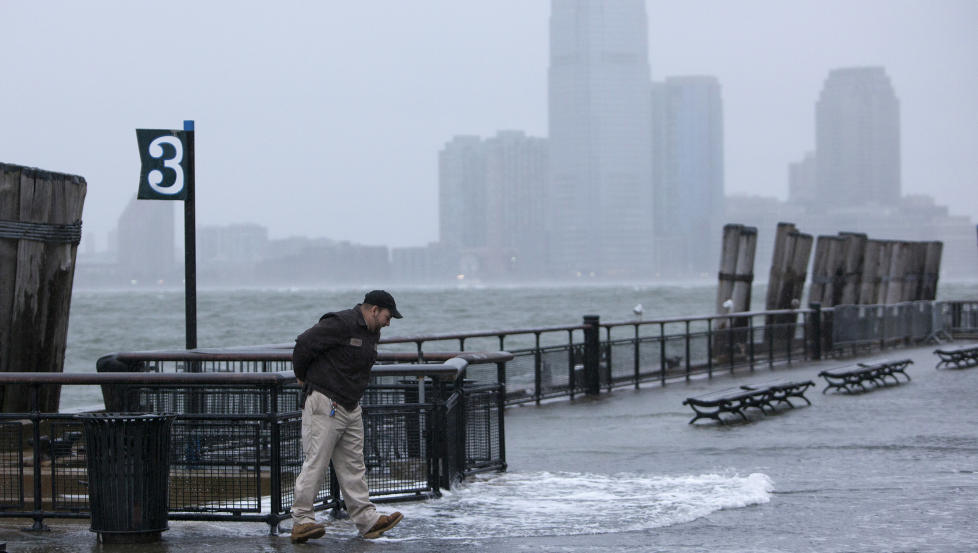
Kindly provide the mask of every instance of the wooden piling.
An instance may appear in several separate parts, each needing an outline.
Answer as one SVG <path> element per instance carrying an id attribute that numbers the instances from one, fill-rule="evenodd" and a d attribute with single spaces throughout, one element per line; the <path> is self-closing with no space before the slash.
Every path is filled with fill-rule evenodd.
<path id="1" fill-rule="evenodd" d="M 909 257 L 906 269 L 907 273 L 905 277 L 903 289 L 903 301 L 916 301 L 920 299 L 923 280 L 923 276 L 925 269 L 927 242 L 909 242 Z"/>
<path id="2" fill-rule="evenodd" d="M 893 242 L 889 268 L 889 280 L 886 293 L 886 304 L 894 304 L 903 301 L 903 286 L 907 270 L 910 248 L 909 243 L 904 241 Z"/>
<path id="3" fill-rule="evenodd" d="M 787 222 L 779 222 L 777 226 L 766 294 L 765 310 L 774 310 L 788 307 L 781 305 L 786 285 L 786 273 L 790 270 L 791 254 L 789 250 L 790 233 L 797 232 L 795 225 Z"/>
<path id="4" fill-rule="evenodd" d="M 891 279 L 890 268 L 892 258 L 897 247 L 897 241 L 887 240 L 882 243 L 879 256 L 877 263 L 879 278 L 879 284 L 876 290 L 875 304 L 886 304 Z"/>
<path id="5" fill-rule="evenodd" d="M 845 248 L 845 239 L 835 236 L 819 236 L 816 245 L 816 250 L 809 295 L 809 302 L 821 302 L 823 308 L 834 306 L 840 301 L 844 280 Z"/>
<path id="6" fill-rule="evenodd" d="M 861 233 L 850 233 L 844 232 L 839 235 L 844 238 L 842 266 L 842 281 L 838 304 L 843 305 L 857 304 L 859 299 L 867 236 Z"/>
<path id="7" fill-rule="evenodd" d="M 793 281 L 789 306 L 795 307 L 793 302 L 797 299 L 797 306 L 801 307 L 801 299 L 803 295 L 814 239 L 812 235 L 800 232 L 792 236 L 794 243 L 789 273 Z"/>
<path id="8" fill-rule="evenodd" d="M 753 268 L 757 237 L 757 228 L 734 224 L 724 225 L 723 248 L 721 253 L 717 300 L 717 314 L 724 314 L 750 310 L 751 290 L 753 282 Z M 729 328 L 731 332 L 717 332 L 713 338 L 713 347 L 714 355 L 721 359 L 728 356 L 729 352 L 733 351 L 735 355 L 742 355 L 746 349 L 747 331 L 734 329 L 748 326 L 746 318 L 718 319 L 714 330 L 721 331 Z M 730 309 L 723 306 L 730 299 Z"/>
<path id="9" fill-rule="evenodd" d="M 926 242 L 926 248 L 924 269 L 921 290 L 920 299 L 925 300 L 935 300 L 936 296 L 942 255 L 943 243 L 939 241 Z"/>
<path id="10" fill-rule="evenodd" d="M 750 310 L 752 288 L 754 275 L 753 271 L 757 238 L 757 228 L 744 226 L 741 230 L 738 245 L 734 284 L 732 294 L 734 312 L 744 312 Z"/>
<path id="11" fill-rule="evenodd" d="M 807 273 L 808 264 L 813 240 L 811 235 L 799 233 L 793 223 L 778 223 L 765 306 L 767 310 L 797 309 L 800 305 Z M 797 315 L 773 315 L 766 318 L 766 325 L 773 331 L 774 347 L 780 351 L 791 345 L 787 341 L 793 339 Z"/>
<path id="12" fill-rule="evenodd" d="M 876 303 L 876 297 L 877 289 L 880 283 L 879 260 L 883 246 L 882 241 L 871 239 L 866 239 L 864 246 L 862 273 L 860 279 L 860 283 L 858 299 L 858 304 L 872 304 Z"/>
<path id="13" fill-rule="evenodd" d="M 809 286 L 809 302 L 816 302 L 821 303 L 828 278 L 826 271 L 826 262 L 828 255 L 829 244 L 828 237 L 819 235 L 817 238 L 811 273 L 811 282 Z"/>
<path id="14" fill-rule="evenodd" d="M 63 368 L 69 311 L 76 253 L 81 234 L 81 216 L 87 185 L 83 177 L 0 163 L 0 371 L 62 372 Z M 26 412 L 30 410 L 31 396 L 27 387 L 10 385 L 0 390 L 0 412 Z M 60 387 L 50 386 L 41 389 L 39 406 L 42 412 L 58 412 Z"/>
<path id="15" fill-rule="evenodd" d="M 716 302 L 716 314 L 724 314 L 728 312 L 723 305 L 728 299 L 732 299 L 737 262 L 737 252 L 743 225 L 735 224 L 726 224 L 723 229 L 722 245 Z"/>

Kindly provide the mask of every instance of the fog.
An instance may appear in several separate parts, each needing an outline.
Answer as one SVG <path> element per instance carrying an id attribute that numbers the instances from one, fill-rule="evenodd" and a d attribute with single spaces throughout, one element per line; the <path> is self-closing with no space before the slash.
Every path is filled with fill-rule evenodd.
<path id="1" fill-rule="evenodd" d="M 454 134 L 490 135 L 501 129 L 519 129 L 537 137 L 547 135 L 548 0 L 445 0 L 326 2 L 37 2 L 0 0 L 0 161 L 83 175 L 88 181 L 83 230 L 102 248 L 122 209 L 137 189 L 139 163 L 134 128 L 182 128 L 183 119 L 196 120 L 197 225 L 255 222 L 267 226 L 272 237 L 306 235 L 393 246 L 421 245 L 438 239 L 437 152 Z M 714 74 L 721 83 L 724 113 L 726 192 L 787 197 L 787 165 L 814 148 L 814 105 L 830 68 L 868 65 L 885 66 L 901 104 L 903 193 L 929 193 L 956 214 L 978 217 L 978 4 L 972 0 L 902 1 L 752 0 L 729 2 L 648 0 L 651 77 Z"/>

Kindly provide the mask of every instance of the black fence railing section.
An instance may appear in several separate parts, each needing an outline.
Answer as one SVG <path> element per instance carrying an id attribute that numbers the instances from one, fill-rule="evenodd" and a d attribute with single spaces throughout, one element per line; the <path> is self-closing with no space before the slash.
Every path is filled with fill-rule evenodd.
<path id="1" fill-rule="evenodd" d="M 29 385 L 36 400 L 43 386 L 101 385 L 109 413 L 155 413 L 176 415 L 170 436 L 169 520 L 259 521 L 269 523 L 272 533 L 288 515 L 294 498 L 294 483 L 302 464 L 300 390 L 291 371 L 262 372 L 249 370 L 256 366 L 279 368 L 280 359 L 255 360 L 257 349 L 244 352 L 203 353 L 199 351 L 120 354 L 103 358 L 100 365 L 111 365 L 117 371 L 91 374 L 0 373 L 0 384 L 12 382 Z M 467 354 L 438 363 L 377 365 L 373 370 L 373 380 L 363 399 L 367 476 L 372 499 L 381 502 L 436 496 L 464 476 L 486 470 L 505 470 L 503 386 L 497 382 L 479 383 L 466 378 L 467 369 L 483 363 L 500 366 L 511 357 L 504 352 L 493 354 Z M 0 516 L 35 519 L 35 528 L 43 528 L 43 518 L 85 518 L 89 516 L 86 444 L 82 421 L 77 415 L 37 412 L 35 403 L 31 413 L 0 414 Z M 341 509 L 338 484 L 332 470 L 317 499 L 317 509 Z M 120 365 L 134 368 L 137 372 L 119 372 Z"/>
<path id="2" fill-rule="evenodd" d="M 731 313 L 727 315 L 604 322 L 596 315 L 585 315 L 580 325 L 385 338 L 381 342 L 388 347 L 402 346 L 423 361 L 431 348 L 492 349 L 506 350 L 514 356 L 505 366 L 506 404 L 516 404 L 607 390 L 624 386 L 638 387 L 643 382 L 661 382 L 723 371 L 733 374 L 738 369 L 772 368 L 797 361 L 852 355 L 873 348 L 880 349 L 978 334 L 978 301 L 925 301 L 886 305 L 848 305 L 822 309 L 817 303 L 806 309 Z"/>

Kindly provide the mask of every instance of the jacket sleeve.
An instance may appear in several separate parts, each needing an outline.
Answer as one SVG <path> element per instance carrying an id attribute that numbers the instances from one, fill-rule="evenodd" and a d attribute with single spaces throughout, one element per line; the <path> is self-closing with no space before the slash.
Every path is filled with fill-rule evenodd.
<path id="1" fill-rule="evenodd" d="M 296 344 L 293 351 L 293 369 L 296 376 L 299 380 L 305 380 L 307 371 L 313 362 L 330 348 L 348 341 L 349 334 L 345 324 L 340 318 L 327 314 L 315 325 L 300 335 L 296 340 Z"/>

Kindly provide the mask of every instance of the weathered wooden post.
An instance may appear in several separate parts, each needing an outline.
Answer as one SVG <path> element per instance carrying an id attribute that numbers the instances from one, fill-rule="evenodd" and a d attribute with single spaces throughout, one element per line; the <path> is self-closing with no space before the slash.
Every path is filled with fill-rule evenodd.
<path id="1" fill-rule="evenodd" d="M 789 242 L 789 234 L 796 231 L 795 224 L 786 222 L 779 222 L 777 225 L 766 294 L 765 309 L 770 310 L 779 309 L 779 300 L 785 287 L 785 274 L 788 270 L 788 265 L 790 261 Z"/>
<path id="2" fill-rule="evenodd" d="M 864 260 L 867 235 L 859 233 L 840 233 L 844 240 L 843 272 L 842 287 L 839 301 L 840 305 L 850 305 L 858 303 Z"/>
<path id="3" fill-rule="evenodd" d="M 809 296 L 809 302 L 820 302 L 823 307 L 832 307 L 841 294 L 842 276 L 844 258 L 843 253 L 843 240 L 835 236 L 823 236 L 818 237 L 812 271 L 812 281 L 810 285 Z"/>
<path id="4" fill-rule="evenodd" d="M 838 236 L 832 236 L 827 238 L 829 239 L 829 255 L 826 264 L 829 279 L 823 294 L 823 307 L 829 307 L 840 304 L 841 300 L 845 277 L 844 273 L 845 269 L 846 247 L 846 240 Z"/>
<path id="5" fill-rule="evenodd" d="M 778 223 L 776 237 L 765 307 L 768 310 L 796 309 L 800 306 L 813 239 L 810 235 L 799 233 L 792 223 Z M 778 349 L 790 348 L 795 329 L 796 315 L 767 316 L 766 325 L 772 333 Z"/>
<path id="6" fill-rule="evenodd" d="M 920 299 L 927 300 L 935 300 L 940 270 L 943 243 L 939 241 L 932 241 L 926 243 L 925 265 Z"/>
<path id="7" fill-rule="evenodd" d="M 890 267 L 894 252 L 897 247 L 895 241 L 887 240 L 882 243 L 877 265 L 880 278 L 876 291 L 876 295 L 875 304 L 886 304 L 891 281 Z"/>
<path id="8" fill-rule="evenodd" d="M 741 230 L 737 253 L 737 258 L 732 295 L 733 303 L 733 311 L 737 312 L 750 311 L 751 295 L 754 275 L 753 271 L 757 238 L 757 228 L 744 226 Z"/>
<path id="9" fill-rule="evenodd" d="M 804 233 L 798 233 L 793 236 L 794 244 L 792 259 L 790 266 L 790 273 L 793 277 L 792 296 L 792 300 L 788 304 L 794 307 L 793 300 L 797 300 L 799 307 L 804 290 L 814 239 L 812 235 Z"/>
<path id="10" fill-rule="evenodd" d="M 892 253 L 890 259 L 889 272 L 889 279 L 886 292 L 886 304 L 895 304 L 901 302 L 903 298 L 903 288 L 909 256 L 909 243 L 905 242 L 894 242 L 892 248 Z"/>
<path id="11" fill-rule="evenodd" d="M 882 242 L 878 240 L 869 239 L 865 241 L 864 250 L 863 270 L 860 280 L 860 286 L 858 303 L 863 304 L 872 304 L 876 303 L 876 292 L 880 283 L 879 260 L 883 246 Z"/>
<path id="12" fill-rule="evenodd" d="M 83 177 L 0 163 L 0 371 L 62 372 L 63 367 L 76 252 L 81 236 L 81 216 L 87 185 Z M 0 412 L 29 412 L 30 394 L 25 386 L 9 385 L 0 389 Z M 41 389 L 39 405 L 42 412 L 58 412 L 61 387 L 48 386 Z"/>
<path id="13" fill-rule="evenodd" d="M 753 282 L 753 268 L 757 237 L 757 228 L 728 223 L 724 228 L 723 249 L 721 256 L 717 300 L 717 314 L 724 314 L 750 310 L 751 290 Z M 746 338 L 746 332 L 738 332 L 736 339 L 733 335 L 733 327 L 747 327 L 748 321 L 744 318 L 737 319 L 719 319 L 715 328 L 713 351 L 721 356 L 728 355 L 733 349 L 734 344 L 740 344 L 741 351 L 745 351 L 743 342 Z"/>
<path id="14" fill-rule="evenodd" d="M 716 314 L 723 314 L 728 312 L 723 303 L 732 299 L 737 261 L 737 253 L 740 236 L 743 225 L 735 224 L 728 224 L 724 226 L 723 233 L 722 245 L 716 302 Z"/>
<path id="15" fill-rule="evenodd" d="M 915 301 L 920 299 L 920 291 L 923 278 L 924 266 L 926 259 L 926 242 L 909 242 L 908 261 L 906 267 L 906 273 L 903 285 L 902 301 Z"/>

